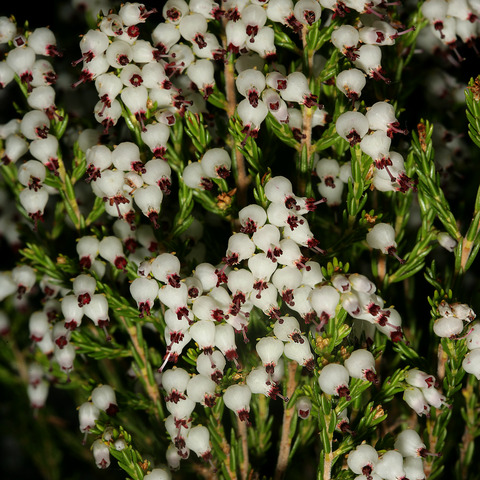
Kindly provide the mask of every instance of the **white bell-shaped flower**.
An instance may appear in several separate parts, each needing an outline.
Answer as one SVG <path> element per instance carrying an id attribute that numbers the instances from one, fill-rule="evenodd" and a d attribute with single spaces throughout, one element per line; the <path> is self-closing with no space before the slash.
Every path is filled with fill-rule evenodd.
<path id="1" fill-rule="evenodd" d="M 229 409 L 234 411 L 240 420 L 249 423 L 249 419 L 250 403 L 252 393 L 250 389 L 247 385 L 233 384 L 235 385 L 228 386 L 223 395 L 223 400 L 225 404 Z"/>
<path id="2" fill-rule="evenodd" d="M 161 123 L 153 123 L 145 126 L 145 130 L 141 134 L 142 140 L 146 143 L 156 158 L 163 158 L 167 148 L 167 144 L 170 134 L 170 129 L 165 125 Z"/>
<path id="3" fill-rule="evenodd" d="M 222 353 L 218 350 L 214 350 L 210 356 L 202 352 L 198 355 L 196 365 L 197 371 L 202 375 L 204 375 L 212 379 L 215 383 L 219 383 L 223 376 L 223 372 L 226 365 L 226 360 Z"/>
<path id="4" fill-rule="evenodd" d="M 403 457 L 399 452 L 394 450 L 390 450 L 383 454 L 383 455 L 379 460 L 375 468 L 375 473 L 385 480 L 400 480 L 405 478 L 405 472 L 403 466 Z"/>
<path id="5" fill-rule="evenodd" d="M 300 343 L 304 341 L 301 334 L 300 326 L 298 321 L 295 317 L 287 316 L 282 316 L 275 322 L 273 331 L 276 337 L 280 340 L 284 342 L 298 342 Z"/>
<path id="6" fill-rule="evenodd" d="M 211 178 L 227 178 L 230 174 L 231 164 L 231 160 L 230 156 L 226 150 L 222 148 L 213 148 L 206 151 L 201 160 L 202 167 L 206 175 Z"/>
<path id="7" fill-rule="evenodd" d="M 31 142 L 29 148 L 29 144 L 26 139 L 19 135 L 14 133 L 7 135 L 5 140 L 4 147 L 4 153 L 2 158 L 2 162 L 6 165 L 10 163 L 14 163 L 26 153 L 27 153 L 30 147 L 30 153 L 36 158 L 35 154 L 31 151 L 31 147 L 34 142 Z"/>
<path id="8" fill-rule="evenodd" d="M 367 133 L 369 129 L 368 119 L 360 112 L 354 111 L 349 111 L 344 113 L 343 113 L 337 118 L 336 125 L 336 130 L 339 135 L 346 140 L 353 146 L 361 142 Z"/>
<path id="9" fill-rule="evenodd" d="M 96 294 L 92 295 L 90 303 L 83 307 L 84 314 L 93 321 L 95 325 L 103 328 L 109 323 L 108 306 L 108 302 L 106 297 L 102 294 Z"/>
<path id="10" fill-rule="evenodd" d="M 27 387 L 27 393 L 30 403 L 31 408 L 35 409 L 39 409 L 44 407 L 48 396 L 49 390 L 49 384 L 46 380 L 42 380 L 35 384 L 29 384 Z"/>
<path id="11" fill-rule="evenodd" d="M 254 369 L 248 374 L 246 378 L 246 382 L 252 393 L 257 394 L 262 394 L 273 399 L 277 396 L 286 400 L 283 396 L 279 394 L 279 388 L 276 383 L 271 381 L 270 375 L 263 368 L 259 367 Z"/>
<path id="12" fill-rule="evenodd" d="M 30 338 L 35 342 L 40 342 L 50 329 L 50 326 L 47 315 L 44 311 L 38 311 L 32 313 L 29 318 L 29 330 Z"/>
<path id="13" fill-rule="evenodd" d="M 343 70 L 337 75 L 336 80 L 336 87 L 348 98 L 354 102 L 360 98 L 362 91 L 366 84 L 366 76 L 361 70 L 354 68 L 346 70 Z"/>
<path id="14" fill-rule="evenodd" d="M 466 354 L 462 362 L 462 366 L 464 370 L 468 373 L 472 374 L 478 379 L 480 379 L 480 349 L 474 349 Z"/>
<path id="15" fill-rule="evenodd" d="M 416 387 L 407 387 L 404 392 L 403 398 L 406 403 L 420 416 L 424 415 L 429 416 L 430 407 L 422 393 L 422 391 Z"/>
<path id="16" fill-rule="evenodd" d="M 405 375 L 405 381 L 410 385 L 419 388 L 432 388 L 435 383 L 435 378 L 434 376 L 415 368 L 407 371 Z"/>
<path id="17" fill-rule="evenodd" d="M 261 94 L 265 88 L 266 84 L 265 77 L 262 72 L 255 69 L 248 69 L 240 72 L 235 81 L 238 92 L 243 96 L 247 98 L 253 108 L 257 108 Z"/>
<path id="18" fill-rule="evenodd" d="M 347 369 L 343 365 L 331 363 L 327 365 L 322 369 L 318 378 L 318 382 L 320 387 L 323 392 L 329 395 L 333 395 L 343 397 L 350 398 L 350 392 L 348 386 L 350 377 Z"/>
<path id="19" fill-rule="evenodd" d="M 470 327 L 470 329 L 466 337 L 466 344 L 469 350 L 473 350 L 479 348 L 480 348 L 480 324 L 476 323 Z"/>
<path id="20" fill-rule="evenodd" d="M 327 323 L 329 319 L 335 315 L 336 308 L 340 301 L 340 295 L 334 287 L 327 285 L 319 287 L 313 289 L 310 295 L 309 300 L 312 307 L 316 312 L 321 322 L 322 326 Z"/>
<path id="21" fill-rule="evenodd" d="M 99 243 L 99 253 L 101 257 L 113 264 L 117 269 L 125 270 L 127 262 L 123 250 L 123 246 L 120 239 L 116 237 L 112 236 L 105 236 Z"/>
<path id="22" fill-rule="evenodd" d="M 352 352 L 349 358 L 344 361 L 344 364 L 352 378 L 359 378 L 364 379 L 373 383 L 378 383 L 375 367 L 375 359 L 372 353 L 365 349 L 359 349 Z"/>
<path id="23" fill-rule="evenodd" d="M 140 319 L 145 315 L 150 315 L 150 311 L 154 304 L 155 298 L 157 297 L 159 288 L 156 280 L 143 277 L 135 278 L 130 285 L 130 292 L 132 296 L 137 303 L 137 306 L 140 312 Z"/>
<path id="24" fill-rule="evenodd" d="M 284 349 L 284 345 L 282 341 L 276 338 L 272 337 L 262 337 L 257 343 L 255 348 L 258 354 L 261 359 L 267 373 L 272 373 L 279 359 L 283 353 Z"/>
<path id="25" fill-rule="evenodd" d="M 368 476 L 375 472 L 375 467 L 378 462 L 378 454 L 376 450 L 371 446 L 367 444 L 361 444 L 354 450 L 350 452 L 347 458 L 347 462 L 348 466 L 352 471 L 358 475 L 363 475 Z"/>
<path id="26" fill-rule="evenodd" d="M 421 439 L 420 435 L 414 430 L 410 429 L 406 429 L 398 434 L 394 444 L 394 448 L 400 452 L 403 457 L 424 457 L 426 453 L 426 446 Z"/>
<path id="27" fill-rule="evenodd" d="M 435 334 L 442 338 L 453 338 L 458 335 L 463 331 L 464 325 L 462 320 L 458 318 L 454 317 L 441 317 L 434 321 L 433 330 Z"/>
<path id="28" fill-rule="evenodd" d="M 207 353 L 211 353 L 215 344 L 215 324 L 210 320 L 199 320 L 191 325 L 189 332 L 191 336 L 198 345 L 200 349 Z"/>
<path id="29" fill-rule="evenodd" d="M 100 415 L 100 410 L 91 402 L 86 402 L 79 406 L 78 412 L 80 431 L 86 433 L 91 429 L 95 428 L 95 423 L 98 419 Z"/>
<path id="30" fill-rule="evenodd" d="M 17 32 L 17 27 L 14 21 L 10 18 L 6 16 L 0 16 L 0 44 L 5 44 L 13 40 Z"/>
<path id="31" fill-rule="evenodd" d="M 248 234 L 254 233 L 258 228 L 262 227 L 265 223 L 267 219 L 267 215 L 264 209 L 260 205 L 252 204 L 241 209 L 238 214 L 240 224 L 242 225 L 241 232 Z"/>
<path id="32" fill-rule="evenodd" d="M 175 418 L 180 419 L 185 419 L 190 417 L 195 407 L 196 403 L 192 400 L 187 397 L 181 398 L 176 402 L 166 402 L 166 408 Z"/>
<path id="33" fill-rule="evenodd" d="M 98 409 L 106 412 L 110 416 L 114 416 L 118 411 L 118 405 L 116 399 L 115 391 L 113 389 L 110 385 L 102 385 L 97 387 L 93 390 L 91 394 L 92 402 Z"/>
<path id="34" fill-rule="evenodd" d="M 314 357 L 311 350 L 307 337 L 302 335 L 295 341 L 285 343 L 284 348 L 284 353 L 286 357 L 297 362 L 298 364 L 303 366 L 309 370 L 309 371 L 313 371 L 315 364 Z"/>
<path id="35" fill-rule="evenodd" d="M 320 19 L 321 11 L 321 7 L 318 1 L 312 0 L 299 0 L 295 5 L 293 11 L 296 19 L 301 23 L 305 25 L 311 26 Z"/>
<path id="36" fill-rule="evenodd" d="M 410 457 L 405 457 L 404 460 L 404 468 L 406 477 L 410 480 L 424 480 L 425 478 L 424 463 L 422 458 Z"/>
<path id="37" fill-rule="evenodd" d="M 302 397 L 298 397 L 296 402 L 295 407 L 296 408 L 298 417 L 302 419 L 307 419 L 310 415 L 310 414 L 312 407 L 312 402 L 310 398 L 306 396 L 300 396 Z"/>
<path id="38" fill-rule="evenodd" d="M 203 375 L 195 375 L 191 377 L 187 385 L 187 394 L 189 398 L 196 402 L 209 407 L 213 407 L 216 402 L 216 395 L 215 391 L 216 387 L 216 383 L 208 376 Z"/>
<path id="39" fill-rule="evenodd" d="M 397 256 L 396 251 L 397 244 L 395 241 L 395 231 L 393 227 L 389 224 L 383 223 L 377 223 L 367 234 L 366 239 L 369 246 L 374 249 L 379 249 L 385 254 L 393 255 L 399 260 L 401 264 L 406 262 Z"/>
<path id="40" fill-rule="evenodd" d="M 189 430 L 186 439 L 186 445 L 189 449 L 194 451 L 197 455 L 205 460 L 211 459 L 211 455 L 210 436 L 209 431 L 206 427 L 199 425 L 194 427 Z"/>

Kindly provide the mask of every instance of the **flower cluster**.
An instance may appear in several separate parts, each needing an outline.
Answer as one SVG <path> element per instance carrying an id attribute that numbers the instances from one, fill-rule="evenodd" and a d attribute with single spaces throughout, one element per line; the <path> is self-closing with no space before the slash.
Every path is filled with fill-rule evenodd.
<path id="1" fill-rule="evenodd" d="M 427 471 L 438 476 L 446 464 L 422 442 L 448 453 L 446 432 L 462 410 L 466 438 L 476 438 L 480 335 L 472 305 L 451 299 L 466 299 L 476 277 L 470 268 L 478 251 L 478 193 L 470 226 L 454 215 L 449 202 L 458 201 L 459 212 L 473 195 L 465 193 L 472 155 L 452 115 L 434 123 L 419 118 L 406 100 L 423 82 L 431 82 L 421 101 L 437 103 L 440 96 L 467 113 L 470 138 L 480 147 L 480 78 L 465 90 L 455 74 L 409 75 L 411 65 L 437 54 L 436 44 L 453 66 L 462 64 L 456 41 L 476 47 L 478 4 L 472 0 L 427 0 L 416 6 L 376 0 L 167 0 L 157 9 L 135 2 L 87 9 L 87 25 L 77 44 L 81 52 L 66 61 L 78 73 L 73 82 L 55 57 L 66 57 L 50 28 L 18 25 L 14 17 L 0 17 L 0 96 L 19 92 L 24 102 L 11 101 L 17 117 L 0 124 L 0 239 L 10 252 L 0 273 L 0 379 L 8 392 L 20 381 L 36 418 L 50 414 L 51 390 L 59 388 L 78 411 L 78 426 L 99 470 L 116 463 L 132 479 L 169 480 L 180 465 L 187 475 L 229 478 L 288 478 L 294 455 L 305 460 L 305 473 L 311 466 L 305 447 L 315 442 L 317 477 L 374 480 L 425 479 Z M 59 93 L 68 90 L 89 100 L 71 108 Z M 426 295 L 433 309 L 430 331 L 421 326 Z M 471 455 L 464 446 L 454 471 L 467 471 Z M 274 473 L 266 462 L 279 447 Z M 417 125 L 411 136 L 403 125 Z"/>
<path id="2" fill-rule="evenodd" d="M 56 189 L 45 184 L 47 170 L 58 176 L 60 166 L 58 156 L 59 143 L 56 136 L 50 132 L 64 117 L 55 104 L 56 93 L 54 87 L 58 77 L 48 57 L 62 56 L 57 49 L 55 35 L 46 27 L 38 28 L 29 33 L 28 38 L 24 36 L 12 20 L 6 17 L 0 17 L 2 35 L 0 44 L 8 44 L 9 48 L 5 59 L 0 64 L 0 85 L 4 89 L 17 75 L 25 89 L 27 104 L 30 109 L 23 116 L 21 120 L 14 119 L 3 125 L 0 137 L 5 145 L 2 161 L 5 165 L 16 162 L 28 153 L 33 158 L 23 162 L 18 171 L 18 181 L 24 187 L 19 194 L 21 205 L 36 224 L 43 219 L 44 210 L 51 195 L 58 193 Z"/>
<path id="3" fill-rule="evenodd" d="M 407 403 L 419 416 L 424 415 L 429 416 L 430 406 L 437 408 L 440 408 L 446 405 L 446 397 L 439 392 L 434 386 L 437 383 L 435 377 L 417 369 L 411 369 L 406 373 L 405 380 L 407 384 L 407 388 L 405 389 L 403 398 Z"/>
<path id="4" fill-rule="evenodd" d="M 437 455 L 428 452 L 425 445 L 416 431 L 411 429 L 404 429 L 396 438 L 394 446 L 395 450 L 389 450 L 385 451 L 381 454 L 373 447 L 365 443 L 361 444 L 354 450 L 349 453 L 347 460 L 348 467 L 362 479 L 374 480 L 378 479 L 391 480 L 403 479 L 404 478 L 421 480 L 425 478 L 424 463 L 424 458 L 429 455 Z"/>

